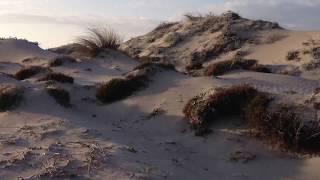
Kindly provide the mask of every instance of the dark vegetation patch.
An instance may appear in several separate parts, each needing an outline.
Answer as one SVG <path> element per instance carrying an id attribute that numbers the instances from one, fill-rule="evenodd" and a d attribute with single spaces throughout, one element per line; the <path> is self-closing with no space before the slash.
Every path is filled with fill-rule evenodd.
<path id="1" fill-rule="evenodd" d="M 171 64 L 165 63 L 157 63 L 147 62 L 141 64 L 135 68 L 130 72 L 126 74 L 125 74 L 123 78 L 117 78 L 113 79 L 108 82 L 101 84 L 97 89 L 96 94 L 96 98 L 101 102 L 105 104 L 112 103 L 116 101 L 121 100 L 131 95 L 137 91 L 147 86 L 147 82 L 149 81 L 149 77 L 153 75 L 158 71 L 161 71 L 161 69 L 167 69 L 171 70 L 175 68 Z"/>
<path id="2" fill-rule="evenodd" d="M 46 88 L 47 93 L 52 97 L 54 98 L 57 103 L 65 107 L 69 107 L 71 106 L 70 101 L 70 95 L 68 91 L 60 87 L 50 86 Z"/>
<path id="3" fill-rule="evenodd" d="M 49 65 L 50 67 L 54 67 L 61 66 L 65 63 L 72 63 L 76 62 L 76 60 L 70 56 L 62 55 L 64 56 L 58 56 L 50 60 Z"/>
<path id="4" fill-rule="evenodd" d="M 0 84 L 0 112 L 3 112 L 9 110 L 18 105 L 22 98 L 22 95 L 23 91 L 18 87 L 14 85 L 6 85 L 2 84 L 1 86 Z"/>
<path id="5" fill-rule="evenodd" d="M 189 71 L 198 70 L 203 68 L 203 64 L 200 62 L 191 61 L 186 67 L 186 71 Z"/>
<path id="6" fill-rule="evenodd" d="M 300 52 L 296 50 L 294 51 L 289 51 L 286 58 L 288 61 L 299 60 L 299 56 Z"/>
<path id="7" fill-rule="evenodd" d="M 148 60 L 144 60 L 143 62 L 133 69 L 135 70 L 139 70 L 147 68 L 152 68 L 157 67 L 169 70 L 174 70 L 174 71 L 176 70 L 174 65 L 168 62 L 164 61 L 159 61 L 157 62 Z"/>
<path id="8" fill-rule="evenodd" d="M 250 129 L 257 133 L 258 137 L 270 143 L 275 144 L 292 151 L 304 153 L 314 153 L 320 151 L 320 122 L 316 119 L 308 121 L 304 120 L 297 113 L 297 107 L 292 106 L 292 107 L 280 105 L 277 105 L 272 108 L 270 106 L 272 99 L 269 95 L 262 93 L 247 85 L 241 85 L 218 90 L 210 94 L 204 94 L 197 96 L 189 101 L 186 105 L 183 111 L 189 123 L 194 130 L 196 135 L 204 135 L 208 132 L 209 126 L 212 122 L 216 121 L 218 117 L 225 117 L 235 115 L 240 115 L 244 117 Z"/>
<path id="9" fill-rule="evenodd" d="M 208 76 L 213 76 L 211 75 L 217 76 L 222 75 L 228 72 L 235 70 L 240 70 L 238 69 L 254 71 L 259 72 L 270 73 L 271 71 L 265 66 L 257 64 L 257 62 L 256 60 L 236 59 L 231 59 L 233 60 L 228 60 L 215 63 L 208 66 L 205 70 L 205 75 Z"/>
<path id="10" fill-rule="evenodd" d="M 38 80 L 41 81 L 56 81 L 62 83 L 71 83 L 71 85 L 74 81 L 73 77 L 60 73 L 51 72 L 49 73 L 44 77 Z"/>
<path id="11" fill-rule="evenodd" d="M 208 131 L 209 124 L 213 122 L 219 116 L 237 115 L 237 114 L 241 113 L 242 109 L 246 104 L 250 100 L 255 97 L 258 92 L 253 88 L 247 85 L 238 85 L 233 87 L 216 90 L 211 94 L 206 94 L 204 93 L 191 99 L 186 105 L 183 110 L 184 115 L 189 121 L 189 123 L 194 130 L 195 128 L 195 134 L 200 136 L 205 134 L 210 131 Z"/>
<path id="12" fill-rule="evenodd" d="M 41 72 L 44 68 L 39 66 L 32 66 L 28 67 L 25 67 L 20 70 L 14 74 L 14 77 L 18 80 L 24 80 L 30 78 L 35 75 Z"/>
<path id="13" fill-rule="evenodd" d="M 173 26 L 177 25 L 179 23 L 175 22 L 163 22 L 161 23 L 153 30 L 154 32 L 157 31 L 165 30 L 172 27 Z"/>
<path id="14" fill-rule="evenodd" d="M 127 78 L 127 79 L 118 78 L 117 78 L 110 80 L 110 81 L 100 85 L 98 88 L 96 92 L 96 98 L 101 102 L 106 104 L 115 102 L 116 101 L 123 99 L 131 95 L 145 85 L 144 84 L 140 79 L 133 78 L 131 79 Z"/>

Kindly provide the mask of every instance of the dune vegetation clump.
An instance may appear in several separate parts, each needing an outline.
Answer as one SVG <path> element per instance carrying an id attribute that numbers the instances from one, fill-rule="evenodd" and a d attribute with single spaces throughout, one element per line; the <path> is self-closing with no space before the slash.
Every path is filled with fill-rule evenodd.
<path id="1" fill-rule="evenodd" d="M 11 109 L 19 104 L 19 103 L 22 99 L 22 93 L 23 93 L 22 89 L 14 85 L 10 85 L 2 84 L 0 86 L 0 112 L 6 111 Z"/>
<path id="2" fill-rule="evenodd" d="M 234 70 L 240 70 L 238 69 L 253 71 L 259 72 L 270 73 L 271 71 L 266 67 L 262 65 L 257 64 L 257 62 L 256 60 L 238 59 L 231 59 L 233 60 L 228 60 L 215 63 L 208 66 L 205 70 L 205 75 L 210 76 L 215 75 L 213 76 L 218 76 Z"/>
<path id="3" fill-rule="evenodd" d="M 97 89 L 96 94 L 96 98 L 101 102 L 105 104 L 112 103 L 119 100 L 123 99 L 131 95 L 135 92 L 147 86 L 147 81 L 149 81 L 149 77 L 153 75 L 160 69 L 170 69 L 175 68 L 170 65 L 172 64 L 160 63 L 142 63 L 124 76 L 123 78 L 116 78 L 109 81 L 100 85 Z"/>
<path id="4" fill-rule="evenodd" d="M 257 97 L 249 103 L 245 111 L 245 117 L 248 122 L 250 127 L 258 132 L 259 136 L 274 144 L 277 144 L 287 149 L 302 152 L 310 152 L 314 153 L 320 151 L 320 122 L 317 120 L 304 121 L 296 112 L 295 107 L 289 107 L 281 105 L 277 105 L 276 110 L 268 110 L 267 106 L 269 99 L 262 97 Z"/>
<path id="5" fill-rule="evenodd" d="M 119 100 L 123 99 L 131 95 L 136 91 L 141 88 L 144 84 L 140 81 L 135 78 L 130 79 L 126 78 L 116 78 L 114 79 L 113 79 L 108 82 L 101 84 L 98 88 L 96 92 L 96 98 L 101 102 L 106 104 L 108 103 L 112 103 Z"/>
<path id="6" fill-rule="evenodd" d="M 87 36 L 83 36 L 78 38 L 76 43 L 79 47 L 82 52 L 89 55 L 94 56 L 98 55 L 101 52 L 107 49 L 117 50 L 120 46 L 122 39 L 120 35 L 110 28 L 106 26 L 104 27 L 98 27 L 88 28 Z"/>
<path id="7" fill-rule="evenodd" d="M 133 69 L 136 70 L 141 70 L 146 68 L 150 68 L 157 67 L 169 70 L 176 70 L 174 65 L 168 62 L 163 62 L 159 61 L 161 62 L 156 62 L 145 60 L 143 61 L 145 62 L 143 62 Z"/>
<path id="8" fill-rule="evenodd" d="M 217 117 L 234 115 L 241 114 L 243 109 L 249 101 L 255 97 L 258 93 L 258 91 L 252 87 L 247 85 L 239 85 L 231 87 L 219 89 L 209 93 L 208 94 L 204 93 L 191 99 L 184 107 L 183 112 L 188 120 L 190 125 L 196 131 L 196 135 L 204 135 L 208 132 L 209 124 L 214 121 Z"/>
<path id="9" fill-rule="evenodd" d="M 56 81 L 62 83 L 71 83 L 71 85 L 74 81 L 73 77 L 60 73 L 51 72 L 49 73 L 44 77 L 38 80 L 41 81 Z"/>
<path id="10" fill-rule="evenodd" d="M 297 152 L 320 152 L 320 122 L 316 119 L 305 121 L 297 112 L 298 107 L 279 104 L 271 104 L 273 99 L 270 95 L 259 91 L 247 85 L 238 85 L 227 88 L 218 89 L 211 92 L 200 94 L 189 101 L 184 108 L 183 113 L 197 136 L 202 136 L 210 132 L 209 125 L 220 117 L 227 117 L 233 115 L 238 115 L 244 118 L 252 132 L 256 133 L 255 135 L 270 143 L 275 144 L 287 149 Z"/>
<path id="11" fill-rule="evenodd" d="M 298 60 L 299 58 L 300 52 L 296 50 L 294 51 L 289 51 L 287 54 L 286 60 L 287 59 L 289 61 Z"/>
<path id="12" fill-rule="evenodd" d="M 17 72 L 14 75 L 14 77 L 18 80 L 24 80 L 30 78 L 35 75 L 39 73 L 40 73 L 43 68 L 39 66 L 32 66 L 28 67 L 25 67 L 21 69 Z"/>
<path id="13" fill-rule="evenodd" d="M 64 55 L 62 56 L 58 56 L 54 58 L 49 61 L 49 67 L 54 67 L 61 66 L 65 63 L 73 63 L 77 61 L 73 58 L 69 56 Z"/>
<path id="14" fill-rule="evenodd" d="M 69 107 L 71 106 L 70 101 L 70 95 L 68 91 L 60 87 L 50 86 L 46 88 L 47 93 L 52 97 L 54 98 L 57 103 L 65 107 Z"/>

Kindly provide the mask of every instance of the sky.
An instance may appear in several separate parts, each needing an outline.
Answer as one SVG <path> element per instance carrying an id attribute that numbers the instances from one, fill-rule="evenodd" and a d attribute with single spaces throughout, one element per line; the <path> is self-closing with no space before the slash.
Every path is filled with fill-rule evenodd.
<path id="1" fill-rule="evenodd" d="M 294 30 L 320 30 L 320 0 L 0 0 L 0 37 L 17 37 L 39 42 L 41 47 L 45 48 L 54 47 L 72 42 L 79 36 L 84 34 L 87 27 L 97 25 L 109 25 L 118 32 L 126 39 L 143 34 L 151 30 L 161 22 L 170 21 L 176 21 L 182 19 L 183 15 L 189 12 L 194 13 L 205 13 L 212 12 L 216 14 L 220 14 L 225 11 L 230 10 L 234 11 L 247 18 L 268 20 L 280 23 L 283 27 Z"/>

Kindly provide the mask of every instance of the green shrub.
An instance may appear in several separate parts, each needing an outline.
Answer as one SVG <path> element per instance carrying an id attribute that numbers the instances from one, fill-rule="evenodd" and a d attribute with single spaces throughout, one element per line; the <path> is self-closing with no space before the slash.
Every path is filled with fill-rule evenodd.
<path id="1" fill-rule="evenodd" d="M 2 84 L 1 86 L 0 84 L 0 112 L 6 111 L 9 110 L 15 106 L 18 105 L 22 98 L 22 92 L 21 88 L 18 87 L 14 85 L 6 85 Z"/>
<path id="2" fill-rule="evenodd" d="M 38 80 L 41 81 L 55 81 L 63 83 L 71 83 L 71 85 L 74 81 L 75 80 L 71 77 L 61 73 L 57 73 L 51 72 L 49 73 L 44 77 Z"/>
<path id="3" fill-rule="evenodd" d="M 51 86 L 46 88 L 48 94 L 55 99 L 57 103 L 65 107 L 69 107 L 71 106 L 70 101 L 70 96 L 69 92 L 62 88 L 58 87 Z"/>
<path id="4" fill-rule="evenodd" d="M 38 66 L 32 66 L 28 67 L 25 67 L 20 70 L 14 74 L 14 77 L 18 80 L 24 80 L 29 78 L 39 73 L 40 73 L 43 68 Z"/>

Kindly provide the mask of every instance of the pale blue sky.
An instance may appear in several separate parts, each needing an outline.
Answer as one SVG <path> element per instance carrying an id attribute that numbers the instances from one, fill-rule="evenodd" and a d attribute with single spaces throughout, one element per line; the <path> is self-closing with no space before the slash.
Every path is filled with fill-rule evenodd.
<path id="1" fill-rule="evenodd" d="M 147 32 L 163 21 L 172 21 L 180 19 L 187 12 L 203 13 L 211 11 L 217 14 L 227 10 L 233 10 L 248 18 L 269 20 L 278 22 L 283 26 L 290 29 L 305 30 L 320 30 L 320 0 L 115 0 L 12 0 L 0 0 L 0 37 L 14 36 L 40 42 L 42 47 L 52 47 L 71 42 L 78 36 L 82 34 L 86 26 L 94 24 L 109 24 L 122 34 L 126 39 Z"/>

